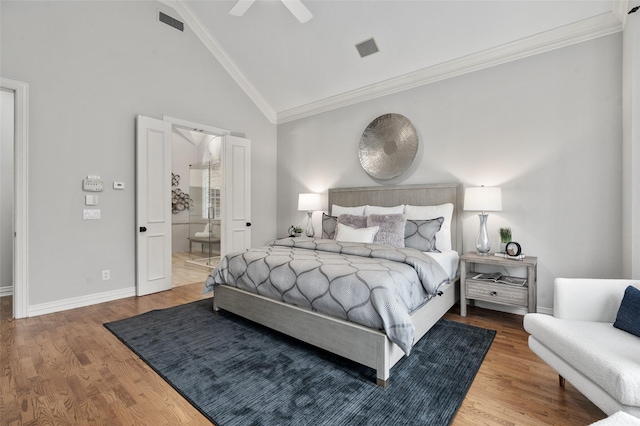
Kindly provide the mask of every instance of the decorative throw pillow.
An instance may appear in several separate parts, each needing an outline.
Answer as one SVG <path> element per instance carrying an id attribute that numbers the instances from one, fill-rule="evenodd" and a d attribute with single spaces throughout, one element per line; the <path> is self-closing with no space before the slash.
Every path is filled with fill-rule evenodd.
<path id="1" fill-rule="evenodd" d="M 376 214 L 367 215 L 367 227 L 378 226 L 380 230 L 376 233 L 373 243 L 378 244 L 389 245 L 397 247 L 405 247 L 404 240 L 406 218 L 405 218 L 404 214 L 384 214 L 380 215 Z"/>
<path id="2" fill-rule="evenodd" d="M 443 204 L 430 206 L 419 206 L 405 205 L 405 214 L 408 220 L 427 220 L 444 217 L 444 221 L 436 237 L 437 237 L 436 248 L 441 251 L 451 250 L 452 246 L 452 239 L 451 230 L 454 207 L 453 203 L 447 203 Z"/>
<path id="3" fill-rule="evenodd" d="M 615 327 L 640 337 L 640 290 L 632 286 L 628 286 L 625 291 L 625 293 L 618 311 L 616 319 L 613 325 Z"/>
<path id="4" fill-rule="evenodd" d="M 372 243 L 376 234 L 378 231 L 379 227 L 362 228 L 356 229 L 340 223 L 338 222 L 336 232 L 336 241 L 345 242 Z"/>
<path id="5" fill-rule="evenodd" d="M 365 216 L 346 214 L 342 214 L 337 217 L 337 223 L 345 225 L 354 228 L 358 229 L 359 228 L 363 228 L 367 227 L 367 219 Z"/>
<path id="6" fill-rule="evenodd" d="M 407 220 L 404 233 L 404 245 L 407 247 L 413 248 L 423 252 L 441 252 L 436 247 L 436 235 L 444 222 L 444 216 L 429 220 Z"/>
<path id="7" fill-rule="evenodd" d="M 322 239 L 334 239 L 336 230 L 337 221 L 337 217 L 326 215 L 323 211 L 322 218 Z"/>
<path id="8" fill-rule="evenodd" d="M 346 214 L 362 216 L 364 215 L 365 206 L 348 207 L 338 206 L 340 205 L 332 205 L 331 215 L 338 217 L 343 214 Z"/>

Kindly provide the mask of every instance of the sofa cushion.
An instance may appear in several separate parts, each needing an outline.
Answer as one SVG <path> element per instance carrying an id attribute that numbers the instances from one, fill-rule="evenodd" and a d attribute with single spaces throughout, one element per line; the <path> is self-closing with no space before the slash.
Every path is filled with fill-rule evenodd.
<path id="1" fill-rule="evenodd" d="M 590 426 L 640 426 L 640 419 L 627 413 L 623 411 L 619 411 L 604 419 L 591 424 Z"/>
<path id="2" fill-rule="evenodd" d="M 612 323 L 565 320 L 542 314 L 526 314 L 524 320 L 524 328 L 539 341 L 581 373 L 596 383 L 620 403 L 633 406 L 640 406 L 640 340 L 635 336 L 613 327 Z"/>
<path id="3" fill-rule="evenodd" d="M 628 286 L 625 291 L 624 296 L 617 314 L 617 316 L 613 326 L 617 328 L 628 332 L 636 336 L 640 337 L 640 290 L 639 290 L 632 286 Z"/>

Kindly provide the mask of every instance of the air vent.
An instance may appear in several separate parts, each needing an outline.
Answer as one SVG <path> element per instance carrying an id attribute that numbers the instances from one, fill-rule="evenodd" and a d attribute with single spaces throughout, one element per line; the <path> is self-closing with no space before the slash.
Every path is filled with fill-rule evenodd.
<path id="1" fill-rule="evenodd" d="M 180 31 L 184 31 L 184 23 L 160 11 L 159 10 L 159 15 L 158 17 L 159 21 L 164 23 Z"/>
<path id="2" fill-rule="evenodd" d="M 379 51 L 377 46 L 373 38 L 370 39 L 356 45 L 356 47 L 361 57 L 365 57 Z"/>

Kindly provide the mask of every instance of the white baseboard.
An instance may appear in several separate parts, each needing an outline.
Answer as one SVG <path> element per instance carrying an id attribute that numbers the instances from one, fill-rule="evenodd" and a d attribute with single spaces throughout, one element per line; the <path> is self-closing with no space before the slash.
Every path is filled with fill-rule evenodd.
<path id="1" fill-rule="evenodd" d="M 13 295 L 13 286 L 4 286 L 0 287 L 0 297 L 11 296 Z"/>
<path id="2" fill-rule="evenodd" d="M 39 304 L 35 305 L 30 305 L 28 308 L 27 316 L 30 317 L 62 311 L 96 304 L 133 296 L 137 295 L 134 287 L 110 291 L 84 296 Z"/>

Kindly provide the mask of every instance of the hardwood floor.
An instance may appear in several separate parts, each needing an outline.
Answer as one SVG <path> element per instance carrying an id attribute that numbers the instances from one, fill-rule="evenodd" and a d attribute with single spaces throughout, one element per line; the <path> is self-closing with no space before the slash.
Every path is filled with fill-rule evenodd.
<path id="1" fill-rule="evenodd" d="M 179 394 L 107 330 L 103 327 L 103 323 L 208 297 L 202 294 L 202 283 L 174 287 L 169 291 L 142 297 L 134 297 L 72 310 L 20 320 L 11 319 L 10 298 L 0 298 L 0 425 L 42 425 L 49 424 L 72 425 L 206 425 L 210 423 Z M 565 391 L 559 388 L 557 374 L 528 350 L 527 334 L 522 328 L 522 317 L 471 307 L 466 318 L 459 317 L 457 305 L 446 315 L 448 319 L 497 330 L 497 335 L 490 350 L 454 420 L 452 425 L 587 425 L 606 416 L 567 382 Z"/>
<path id="2" fill-rule="evenodd" d="M 200 252 L 191 253 L 187 252 L 174 252 L 172 255 L 172 287 L 176 287 L 197 282 L 203 282 L 214 267 L 206 266 L 194 263 L 193 260 L 202 258 L 202 257 Z M 218 257 L 216 261 L 220 261 Z"/>
<path id="3" fill-rule="evenodd" d="M 460 426 L 473 425 L 586 425 L 607 417 L 604 413 L 567 382 L 564 390 L 559 387 L 557 373 L 530 351 L 527 343 L 528 335 L 522 327 L 523 316 L 503 313 L 475 307 L 468 307 L 468 316 L 464 318 L 459 316 L 459 306 L 456 305 L 444 318 L 498 331 L 494 341 L 471 387 L 452 424 Z"/>

